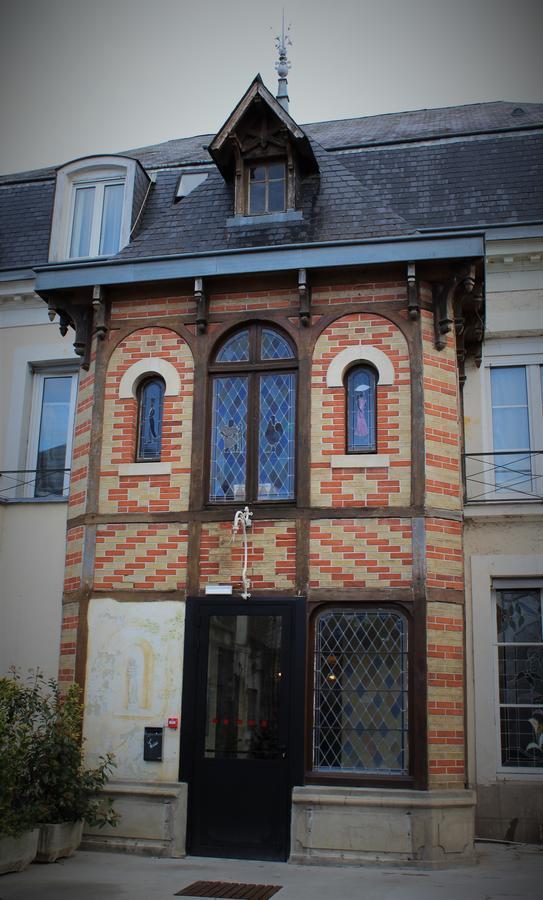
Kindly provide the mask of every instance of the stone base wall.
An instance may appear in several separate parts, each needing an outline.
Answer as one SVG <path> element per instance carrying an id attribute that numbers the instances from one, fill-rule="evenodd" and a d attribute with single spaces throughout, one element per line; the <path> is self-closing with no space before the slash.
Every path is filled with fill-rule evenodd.
<path id="1" fill-rule="evenodd" d="M 535 843 L 543 843 L 543 782 L 499 782 L 489 785 L 477 785 L 477 804 L 475 830 L 478 838 Z"/>
<path id="2" fill-rule="evenodd" d="M 290 862 L 306 864 L 348 864 L 377 863 L 434 867 L 448 867 L 457 863 L 465 865 L 473 859 L 475 793 L 471 791 L 439 791 L 387 790 L 368 788 L 345 788 L 308 786 L 293 789 Z"/>
<path id="3" fill-rule="evenodd" d="M 114 803 L 114 807 L 121 817 L 116 827 L 87 828 L 83 836 L 82 849 L 89 849 L 119 851 L 173 858 L 181 858 L 185 856 L 186 821 L 187 813 L 187 785 L 183 783 L 175 784 L 118 784 L 110 783 L 105 792 L 105 797 L 111 797 Z"/>

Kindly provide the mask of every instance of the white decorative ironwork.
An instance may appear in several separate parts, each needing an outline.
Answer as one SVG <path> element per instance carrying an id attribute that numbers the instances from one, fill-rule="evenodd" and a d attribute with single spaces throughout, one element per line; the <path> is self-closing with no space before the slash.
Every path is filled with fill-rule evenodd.
<path id="1" fill-rule="evenodd" d="M 242 528 L 244 544 L 244 559 L 241 579 L 243 586 L 243 590 L 241 595 L 244 600 L 249 599 L 252 595 L 248 592 L 251 584 L 247 574 L 248 562 L 248 549 L 247 530 L 252 524 L 252 518 L 253 514 L 249 509 L 247 505 L 243 510 L 237 510 L 235 514 L 232 529 L 232 542 L 240 527 Z"/>

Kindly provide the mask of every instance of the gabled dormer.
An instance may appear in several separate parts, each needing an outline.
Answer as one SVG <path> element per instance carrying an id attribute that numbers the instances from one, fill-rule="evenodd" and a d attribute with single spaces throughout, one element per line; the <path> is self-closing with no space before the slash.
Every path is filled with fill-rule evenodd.
<path id="1" fill-rule="evenodd" d="M 69 162 L 57 170 L 49 254 L 49 262 L 56 262 L 113 256 L 128 243 L 137 224 L 151 183 L 149 177 L 139 162 L 133 158 L 116 155 L 86 157 Z"/>
<path id="2" fill-rule="evenodd" d="M 234 216 L 243 220 L 255 217 L 280 217 L 296 211 L 301 179 L 318 171 L 318 166 L 308 138 L 282 105 L 263 84 L 261 77 L 257 75 L 245 94 L 208 147 L 209 152 L 226 181 L 234 184 Z"/>

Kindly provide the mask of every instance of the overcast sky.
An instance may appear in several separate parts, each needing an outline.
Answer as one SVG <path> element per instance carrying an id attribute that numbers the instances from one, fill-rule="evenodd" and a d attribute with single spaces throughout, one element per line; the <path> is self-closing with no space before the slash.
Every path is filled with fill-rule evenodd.
<path id="1" fill-rule="evenodd" d="M 216 132 L 258 71 L 275 94 L 276 86 L 274 36 L 280 28 L 282 3 L 273 0 L 0 0 L 0 172 L 5 173 L 60 163 L 88 153 L 120 151 L 183 136 Z M 529 102 L 543 101 L 543 0 L 285 0 L 286 20 L 291 26 L 289 93 L 293 117 L 300 123 L 397 111 L 503 99 Z"/>

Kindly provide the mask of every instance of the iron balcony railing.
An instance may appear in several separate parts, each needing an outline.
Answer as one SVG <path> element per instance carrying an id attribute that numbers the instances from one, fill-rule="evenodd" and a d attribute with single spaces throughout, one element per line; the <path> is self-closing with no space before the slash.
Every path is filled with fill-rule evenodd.
<path id="1" fill-rule="evenodd" d="M 543 451 L 522 451 L 518 452 L 466 453 L 463 458 L 464 476 L 464 498 L 466 504 L 514 502 L 535 502 L 543 500 Z"/>
<path id="2" fill-rule="evenodd" d="M 34 499 L 57 499 L 67 498 L 69 493 L 69 483 L 70 469 L 64 468 L 44 468 L 40 469 L 0 470 L 0 502 L 9 502 Z"/>

